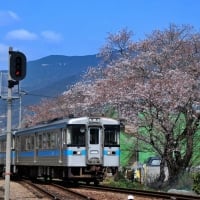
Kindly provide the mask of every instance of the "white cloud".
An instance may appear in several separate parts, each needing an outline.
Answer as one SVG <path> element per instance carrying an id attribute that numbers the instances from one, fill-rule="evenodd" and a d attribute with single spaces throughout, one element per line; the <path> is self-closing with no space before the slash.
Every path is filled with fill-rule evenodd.
<path id="1" fill-rule="evenodd" d="M 11 16 L 9 17 L 15 20 L 19 20 L 20 19 L 18 15 L 14 12 L 12 11 L 8 11 L 7 14 L 8 12 L 8 16 Z"/>
<path id="2" fill-rule="evenodd" d="M 11 11 L 0 11 L 0 26 L 8 25 L 9 24 L 13 22 L 15 22 L 21 19 L 19 17 L 15 12 Z"/>
<path id="3" fill-rule="evenodd" d="M 59 43 L 62 39 L 62 38 L 61 34 L 55 32 L 50 30 L 45 30 L 47 31 L 43 31 L 41 34 L 43 38 L 50 42 L 55 43 Z"/>
<path id="4" fill-rule="evenodd" d="M 7 39 L 23 40 L 33 40 L 37 39 L 37 35 L 34 33 L 28 31 L 24 29 L 17 29 L 19 30 L 14 30 L 7 33 L 6 38 Z"/>

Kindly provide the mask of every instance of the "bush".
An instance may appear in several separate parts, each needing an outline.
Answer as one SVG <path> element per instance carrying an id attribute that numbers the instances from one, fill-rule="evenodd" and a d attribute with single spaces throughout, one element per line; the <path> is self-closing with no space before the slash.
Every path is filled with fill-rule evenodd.
<path id="1" fill-rule="evenodd" d="M 193 175 L 193 191 L 194 191 L 198 194 L 200 194 L 200 173 L 197 173 Z"/>
<path id="2" fill-rule="evenodd" d="M 179 177 L 177 182 L 176 185 L 176 189 L 183 190 L 192 190 L 193 181 L 191 173 L 189 173 L 185 172 L 184 174 Z"/>

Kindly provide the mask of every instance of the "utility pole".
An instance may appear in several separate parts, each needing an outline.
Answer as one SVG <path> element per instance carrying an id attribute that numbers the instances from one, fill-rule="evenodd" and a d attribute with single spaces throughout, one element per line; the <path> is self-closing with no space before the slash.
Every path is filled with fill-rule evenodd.
<path id="1" fill-rule="evenodd" d="M 19 92 L 19 121 L 18 128 L 20 129 L 21 128 L 22 114 L 22 98 L 21 89 Z"/>
<path id="2" fill-rule="evenodd" d="M 21 90 L 21 87 L 19 90 L 19 123 L 18 128 L 20 129 L 21 128 L 22 120 L 22 97 L 23 95 L 27 95 L 27 92 Z"/>
<path id="3" fill-rule="evenodd" d="M 8 87 L 7 107 L 7 132 L 6 149 L 6 163 L 5 180 L 5 200 L 9 200 L 10 194 L 10 172 L 11 154 L 11 128 L 12 120 L 11 122 L 12 115 L 11 111 L 12 107 L 12 87 Z M 9 50 L 9 66 L 10 64 L 10 52 L 12 51 L 12 47 L 10 47 Z M 9 71 L 8 76 L 8 82 L 11 81 L 10 73 L 10 69 Z"/>

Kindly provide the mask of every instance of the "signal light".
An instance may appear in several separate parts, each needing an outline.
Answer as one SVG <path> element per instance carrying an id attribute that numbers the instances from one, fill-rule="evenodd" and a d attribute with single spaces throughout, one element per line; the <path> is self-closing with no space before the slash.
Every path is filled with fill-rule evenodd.
<path id="1" fill-rule="evenodd" d="M 11 51 L 9 52 L 10 54 L 10 75 L 13 80 L 19 81 L 24 79 L 26 75 L 26 56 L 21 52 L 15 51 Z"/>

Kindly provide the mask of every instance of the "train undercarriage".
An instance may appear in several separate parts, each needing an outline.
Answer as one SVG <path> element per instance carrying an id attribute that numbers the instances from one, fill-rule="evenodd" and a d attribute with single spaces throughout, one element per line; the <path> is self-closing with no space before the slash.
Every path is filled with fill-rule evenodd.
<path id="1" fill-rule="evenodd" d="M 26 177 L 35 180 L 38 178 L 42 178 L 46 181 L 50 181 L 53 179 L 58 179 L 68 181 L 77 182 L 81 182 L 79 181 L 85 182 L 89 185 L 91 181 L 92 182 L 97 185 L 104 180 L 108 173 L 114 175 L 117 173 L 118 169 L 117 167 L 109 167 L 109 168 L 96 165 L 89 165 L 91 166 L 83 167 L 68 167 L 48 166 L 17 166 L 16 169 L 16 173 L 13 173 L 15 177 Z"/>

